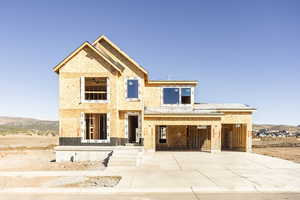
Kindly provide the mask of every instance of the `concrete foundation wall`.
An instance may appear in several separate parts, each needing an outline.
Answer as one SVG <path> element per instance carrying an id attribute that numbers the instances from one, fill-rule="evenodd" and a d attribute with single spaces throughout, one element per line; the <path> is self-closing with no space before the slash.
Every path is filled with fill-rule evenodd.
<path id="1" fill-rule="evenodd" d="M 107 158 L 108 158 L 110 153 L 112 152 L 112 148 L 106 148 L 86 147 L 69 147 L 61 146 L 63 147 L 59 147 L 55 148 L 56 158 L 56 162 L 70 162 L 89 161 L 103 161 Z"/>

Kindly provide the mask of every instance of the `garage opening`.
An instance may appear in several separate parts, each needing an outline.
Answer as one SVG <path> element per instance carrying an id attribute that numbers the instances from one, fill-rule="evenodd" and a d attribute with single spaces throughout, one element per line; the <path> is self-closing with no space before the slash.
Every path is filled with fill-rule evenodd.
<path id="1" fill-rule="evenodd" d="M 221 149 L 224 150 L 231 150 L 242 151 L 246 151 L 247 129 L 247 125 L 245 124 L 222 124 L 221 139 Z"/>
<path id="2" fill-rule="evenodd" d="M 196 126 L 184 125 L 186 126 L 180 125 L 163 125 L 159 126 L 156 126 L 156 150 L 161 150 L 184 151 L 210 151 L 211 147 L 211 126 Z"/>

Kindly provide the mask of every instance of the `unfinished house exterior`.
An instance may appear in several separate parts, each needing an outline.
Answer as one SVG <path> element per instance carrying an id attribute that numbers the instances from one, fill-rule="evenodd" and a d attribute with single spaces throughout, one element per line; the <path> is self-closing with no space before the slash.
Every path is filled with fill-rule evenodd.
<path id="1" fill-rule="evenodd" d="M 251 151 L 252 114 L 255 109 L 243 104 L 211 104 L 195 102 L 195 88 L 199 82 L 191 80 L 178 81 L 162 80 L 150 80 L 148 72 L 106 37 L 101 35 L 94 43 L 85 42 L 67 57 L 53 69 L 59 77 L 59 147 L 56 148 L 57 152 L 64 152 L 64 156 L 71 155 L 84 149 L 90 151 L 108 149 L 123 146 L 127 147 L 136 146 L 148 151 L 169 150 L 193 150 L 213 152 L 218 152 L 224 150 Z"/>

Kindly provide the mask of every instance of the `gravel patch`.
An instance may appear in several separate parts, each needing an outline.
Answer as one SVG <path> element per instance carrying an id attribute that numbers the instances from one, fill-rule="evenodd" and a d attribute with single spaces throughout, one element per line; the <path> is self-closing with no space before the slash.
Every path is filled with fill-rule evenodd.
<path id="1" fill-rule="evenodd" d="M 85 180 L 80 182 L 71 184 L 66 184 L 62 186 L 66 187 L 113 187 L 117 185 L 120 182 L 121 178 L 120 176 L 98 176 L 96 177 L 86 177 Z"/>

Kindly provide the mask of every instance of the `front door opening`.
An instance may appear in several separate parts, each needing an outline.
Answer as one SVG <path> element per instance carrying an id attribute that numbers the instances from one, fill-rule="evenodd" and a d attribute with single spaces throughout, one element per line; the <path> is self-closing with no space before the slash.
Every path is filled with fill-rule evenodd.
<path id="1" fill-rule="evenodd" d="M 128 118 L 128 142 L 131 143 L 136 143 L 140 142 L 136 140 L 139 138 L 137 138 L 138 128 L 139 128 L 138 121 L 138 115 L 129 115 Z"/>

